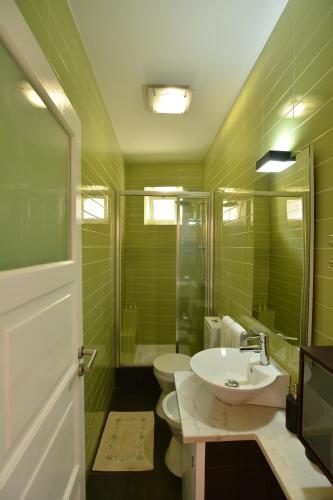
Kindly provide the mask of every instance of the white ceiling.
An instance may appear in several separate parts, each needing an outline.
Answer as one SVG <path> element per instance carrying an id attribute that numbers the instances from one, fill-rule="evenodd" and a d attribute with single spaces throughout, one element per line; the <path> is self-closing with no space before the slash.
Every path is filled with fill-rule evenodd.
<path id="1" fill-rule="evenodd" d="M 184 161 L 200 162 L 205 156 L 210 145 L 284 8 L 288 0 L 68 0 L 80 32 L 126 161 L 130 163 Z M 147 110 L 146 84 L 164 84 L 189 85 L 193 91 L 192 103 L 188 114 L 175 116 L 152 114 Z"/>

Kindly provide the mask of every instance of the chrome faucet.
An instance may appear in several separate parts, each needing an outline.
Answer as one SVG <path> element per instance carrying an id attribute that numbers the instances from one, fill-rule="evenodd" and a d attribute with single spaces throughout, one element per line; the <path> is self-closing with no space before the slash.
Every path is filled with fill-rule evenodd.
<path id="1" fill-rule="evenodd" d="M 269 336 L 266 334 L 261 332 L 254 335 L 255 336 L 250 336 L 246 335 L 242 336 L 242 340 L 258 340 L 259 337 L 259 344 L 251 346 L 240 347 L 240 351 L 256 351 L 260 352 L 260 364 L 266 366 L 270 364 L 269 355 Z"/>

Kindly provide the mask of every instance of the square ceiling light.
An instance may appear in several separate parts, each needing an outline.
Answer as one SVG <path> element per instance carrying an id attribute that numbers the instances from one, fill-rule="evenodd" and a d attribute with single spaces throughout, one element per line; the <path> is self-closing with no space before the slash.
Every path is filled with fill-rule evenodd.
<path id="1" fill-rule="evenodd" d="M 149 107 L 152 112 L 166 114 L 183 114 L 187 112 L 191 103 L 192 92 L 189 87 L 169 86 L 157 86 L 153 87 L 148 87 L 148 97 Z"/>

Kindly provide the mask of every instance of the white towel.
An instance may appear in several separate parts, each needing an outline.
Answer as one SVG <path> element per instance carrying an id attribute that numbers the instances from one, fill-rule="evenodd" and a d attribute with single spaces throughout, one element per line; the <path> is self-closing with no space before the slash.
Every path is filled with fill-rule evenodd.
<path id="1" fill-rule="evenodd" d="M 239 324 L 238 323 L 233 321 L 233 322 L 230 328 L 231 342 L 231 347 L 240 347 L 241 343 L 241 336 L 246 333 L 245 329 Z"/>
<path id="2" fill-rule="evenodd" d="M 232 318 L 229 316 L 223 316 L 221 323 L 220 344 L 221 347 L 230 347 L 232 338 L 231 333 L 231 328 L 234 322 Z"/>

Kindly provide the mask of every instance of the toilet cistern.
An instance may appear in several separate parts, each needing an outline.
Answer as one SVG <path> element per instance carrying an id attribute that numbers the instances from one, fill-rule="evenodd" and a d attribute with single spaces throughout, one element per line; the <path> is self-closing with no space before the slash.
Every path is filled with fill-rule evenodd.
<path id="1" fill-rule="evenodd" d="M 267 334 L 261 332 L 250 336 L 249 335 L 242 338 L 247 341 L 250 340 L 259 340 L 259 344 L 257 345 L 248 346 L 240 347 L 240 351 L 259 351 L 260 355 L 260 365 L 266 366 L 270 364 L 269 353 L 269 338 Z"/>

